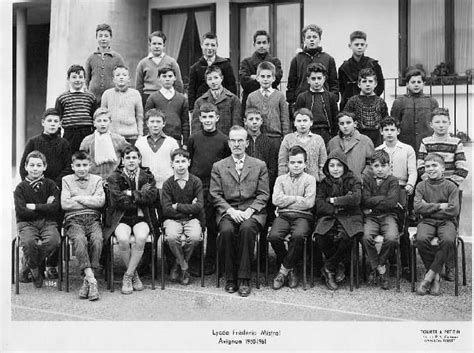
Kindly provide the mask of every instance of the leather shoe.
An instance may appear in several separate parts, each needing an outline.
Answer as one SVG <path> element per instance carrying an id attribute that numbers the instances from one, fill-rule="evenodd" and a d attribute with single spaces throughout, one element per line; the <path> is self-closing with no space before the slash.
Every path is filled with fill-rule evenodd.
<path id="1" fill-rule="evenodd" d="M 251 289 L 249 284 L 249 280 L 241 280 L 238 291 L 240 296 L 245 297 L 249 296 L 251 292 Z"/>
<path id="2" fill-rule="evenodd" d="M 179 268 L 177 263 L 175 263 L 171 269 L 170 272 L 170 279 L 173 281 L 177 281 L 180 273 Z"/>
<path id="3" fill-rule="evenodd" d="M 345 278 L 345 267 L 343 263 L 339 263 L 337 271 L 335 278 L 336 283 L 338 283 L 342 282 Z"/>
<path id="4" fill-rule="evenodd" d="M 455 280 L 455 273 L 454 269 L 447 266 L 445 266 L 445 280 L 451 282 Z"/>
<path id="5" fill-rule="evenodd" d="M 286 279 L 286 277 L 283 273 L 279 271 L 277 275 L 275 277 L 273 283 L 273 289 L 277 290 L 283 287 L 285 283 Z"/>
<path id="6" fill-rule="evenodd" d="M 298 277 L 295 269 L 293 269 L 289 271 L 288 276 L 288 284 L 289 288 L 296 288 L 298 285 Z"/>
<path id="7" fill-rule="evenodd" d="M 430 292 L 431 284 L 431 282 L 427 280 L 423 279 L 420 284 L 416 292 L 419 295 L 425 295 Z"/>
<path id="8" fill-rule="evenodd" d="M 434 296 L 439 296 L 440 294 L 440 281 L 435 279 L 434 279 L 431 285 L 431 287 L 430 294 Z"/>
<path id="9" fill-rule="evenodd" d="M 233 293 L 237 291 L 238 290 L 237 283 L 234 281 L 227 281 L 225 287 L 225 291 L 228 293 Z"/>
<path id="10" fill-rule="evenodd" d="M 367 280 L 369 285 L 373 285 L 376 284 L 377 274 L 375 269 L 374 269 L 370 271 L 368 278 L 368 280 Z"/>
<path id="11" fill-rule="evenodd" d="M 325 266 L 321 269 L 321 273 L 325 281 L 327 288 L 331 290 L 337 290 L 338 288 L 338 286 L 335 280 L 335 276 L 333 272 L 329 271 Z"/>
<path id="12" fill-rule="evenodd" d="M 380 283 L 382 289 L 387 290 L 389 289 L 389 283 L 387 273 L 383 273 L 385 274 L 380 274 L 378 275 L 379 279 L 379 283 Z"/>
<path id="13" fill-rule="evenodd" d="M 214 273 L 216 269 L 215 262 L 214 260 L 212 261 L 205 261 L 204 266 L 204 275 L 206 275 L 206 276 L 214 274 Z"/>

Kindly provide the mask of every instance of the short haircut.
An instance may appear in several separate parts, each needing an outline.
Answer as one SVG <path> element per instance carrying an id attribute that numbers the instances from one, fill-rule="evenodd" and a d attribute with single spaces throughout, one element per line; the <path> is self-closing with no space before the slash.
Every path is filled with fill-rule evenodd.
<path id="1" fill-rule="evenodd" d="M 431 113 L 430 118 L 430 122 L 432 121 L 434 117 L 440 115 L 445 116 L 450 120 L 449 110 L 446 108 L 435 108 Z"/>
<path id="2" fill-rule="evenodd" d="M 163 74 L 165 74 L 171 71 L 175 77 L 176 76 L 176 72 L 175 69 L 170 66 L 166 65 L 158 70 L 158 77 L 159 77 Z"/>
<path id="3" fill-rule="evenodd" d="M 204 34 L 201 39 L 201 43 L 203 43 L 205 39 L 215 39 L 217 44 L 217 35 L 211 32 L 208 32 Z"/>
<path id="4" fill-rule="evenodd" d="M 150 33 L 148 37 L 149 42 L 151 42 L 152 38 L 155 37 L 159 37 L 163 39 L 163 43 L 165 44 L 167 39 L 166 35 L 161 31 L 155 31 L 151 33 Z"/>
<path id="5" fill-rule="evenodd" d="M 327 76 L 327 69 L 324 64 L 320 63 L 311 63 L 307 66 L 306 73 L 308 78 L 313 72 L 316 73 L 322 73 L 326 78 Z"/>
<path id="6" fill-rule="evenodd" d="M 255 43 L 258 36 L 266 36 L 269 43 L 270 41 L 270 37 L 269 33 L 265 30 L 258 30 L 254 33 L 253 38 L 253 43 Z"/>
<path id="7" fill-rule="evenodd" d="M 385 150 L 381 149 L 379 150 L 375 150 L 370 160 L 372 164 L 378 161 L 382 164 L 389 164 L 390 162 L 390 157 L 388 153 Z"/>
<path id="8" fill-rule="evenodd" d="M 96 36 L 99 31 L 108 31 L 111 37 L 112 37 L 112 30 L 111 26 L 105 23 L 101 24 L 98 24 L 96 28 Z"/>
<path id="9" fill-rule="evenodd" d="M 190 153 L 186 150 L 182 148 L 178 148 L 174 150 L 170 153 L 171 161 L 175 161 L 174 160 L 176 156 L 181 156 L 189 160 L 190 160 Z"/>
<path id="10" fill-rule="evenodd" d="M 216 65 L 212 65 L 208 67 L 207 68 L 205 72 L 205 78 L 207 78 L 207 74 L 208 75 L 212 73 L 218 73 L 222 78 L 223 76 L 223 75 L 222 71 L 220 67 Z"/>
<path id="11" fill-rule="evenodd" d="M 127 66 L 120 64 L 118 65 L 117 65 L 114 67 L 112 72 L 113 72 L 114 75 L 116 73 L 114 72 L 118 69 L 124 69 L 128 71 L 126 72 L 130 72 L 129 68 Z"/>
<path id="12" fill-rule="evenodd" d="M 307 108 L 301 108 L 297 110 L 296 110 L 294 114 L 295 119 L 297 115 L 304 115 L 308 116 L 311 120 L 315 119 L 313 117 L 312 111 Z"/>
<path id="13" fill-rule="evenodd" d="M 261 111 L 256 107 L 251 107 L 253 106 L 246 108 L 245 113 L 245 117 L 246 119 L 248 115 L 253 114 L 260 115 L 261 117 Z"/>
<path id="14" fill-rule="evenodd" d="M 243 127 L 239 125 L 233 125 L 229 130 L 229 136 L 232 131 L 244 131 L 247 135 L 247 130 Z"/>
<path id="15" fill-rule="evenodd" d="M 336 117 L 336 119 L 339 123 L 339 119 L 342 117 L 346 116 L 352 118 L 353 121 L 355 122 L 359 121 L 357 120 L 357 116 L 354 113 L 346 111 L 345 111 L 338 113 Z"/>
<path id="16" fill-rule="evenodd" d="M 308 24 L 310 25 L 306 25 L 302 30 L 302 36 L 304 40 L 306 33 L 309 31 L 313 31 L 315 32 L 319 35 L 320 39 L 322 37 L 322 33 L 323 31 L 321 27 L 317 25 L 313 24 Z"/>
<path id="17" fill-rule="evenodd" d="M 199 107 L 199 111 L 202 112 L 207 113 L 211 112 L 215 112 L 217 116 L 218 114 L 219 116 L 219 111 L 217 106 L 211 103 L 206 103 L 208 102 L 204 103 Z"/>
<path id="18" fill-rule="evenodd" d="M 412 77 L 417 76 L 421 76 L 422 81 L 425 82 L 426 78 L 426 74 L 424 71 L 424 70 L 417 68 L 410 68 L 412 69 L 408 69 L 405 76 L 407 81 L 409 81 Z"/>
<path id="19" fill-rule="evenodd" d="M 44 154 L 41 152 L 37 150 L 35 150 L 31 152 L 27 155 L 25 162 L 25 165 L 28 164 L 30 159 L 32 158 L 36 158 L 41 159 L 44 165 L 46 166 L 47 164 L 46 158 Z"/>
<path id="20" fill-rule="evenodd" d="M 140 159 L 142 156 L 140 150 L 136 147 L 132 145 L 128 145 L 122 150 L 121 155 L 122 158 L 126 156 L 128 154 L 134 152 L 136 152 Z"/>
<path id="21" fill-rule="evenodd" d="M 92 160 L 90 154 L 87 152 L 83 150 L 79 150 L 79 151 L 74 152 L 71 159 L 73 163 L 77 160 L 87 160 L 91 161 Z"/>
<path id="22" fill-rule="evenodd" d="M 382 118 L 380 122 L 380 129 L 383 129 L 384 127 L 394 125 L 398 130 L 400 127 L 400 123 L 398 119 L 390 116 L 389 116 Z"/>
<path id="23" fill-rule="evenodd" d="M 106 116 L 110 119 L 108 120 L 112 120 L 111 112 L 106 108 L 105 107 L 101 107 L 97 109 L 96 110 L 93 115 L 93 120 L 97 119 L 97 118 L 102 116 Z"/>
<path id="24" fill-rule="evenodd" d="M 52 115 L 56 116 L 60 116 L 60 115 L 59 111 L 55 108 L 47 108 L 44 112 L 42 116 L 42 120 L 43 120 L 48 116 Z"/>
<path id="25" fill-rule="evenodd" d="M 166 117 L 165 113 L 161 110 L 159 109 L 153 108 L 149 110 L 145 113 L 145 115 L 144 122 L 147 123 L 150 117 L 161 117 L 163 120 L 163 122 L 166 122 Z"/>
<path id="26" fill-rule="evenodd" d="M 434 153 L 428 153 L 424 160 L 425 162 L 429 161 L 433 161 L 437 162 L 444 167 L 445 166 L 445 162 L 444 159 L 441 154 L 433 152 Z"/>
<path id="27" fill-rule="evenodd" d="M 362 39 L 366 41 L 367 39 L 367 34 L 365 32 L 358 30 L 356 30 L 350 34 L 350 40 L 351 44 L 355 39 Z"/>
<path id="28" fill-rule="evenodd" d="M 359 83 L 362 79 L 366 79 L 368 77 L 374 77 L 374 79 L 377 83 L 377 77 L 373 69 L 369 68 L 364 68 L 359 71 L 358 79 Z"/>
<path id="29" fill-rule="evenodd" d="M 70 66 L 67 72 L 67 78 L 70 78 L 71 73 L 75 73 L 79 75 L 81 71 L 82 71 L 85 76 L 85 70 L 83 66 L 75 64 L 74 64 Z"/>
<path id="30" fill-rule="evenodd" d="M 256 72 L 257 76 L 259 75 L 262 70 L 267 70 L 271 71 L 273 76 L 277 75 L 276 74 L 276 69 L 274 64 L 268 61 L 263 61 L 257 66 L 257 70 Z"/>
<path id="31" fill-rule="evenodd" d="M 306 150 L 302 147 L 298 145 L 295 145 L 289 149 L 289 157 L 291 156 L 295 156 L 299 154 L 303 154 L 305 163 L 307 159 L 307 154 Z"/>

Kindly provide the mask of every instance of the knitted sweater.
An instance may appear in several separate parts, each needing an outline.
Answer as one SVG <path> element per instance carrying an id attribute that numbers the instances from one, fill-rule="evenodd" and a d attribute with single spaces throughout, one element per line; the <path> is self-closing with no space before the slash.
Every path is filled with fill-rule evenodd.
<path id="1" fill-rule="evenodd" d="M 143 135 L 143 107 L 141 98 L 139 92 L 132 88 L 128 88 L 124 91 L 120 91 L 114 87 L 105 91 L 102 96 L 101 107 L 107 108 L 111 113 L 112 118 L 110 126 L 110 131 L 121 135 L 127 138 L 136 138 L 140 135 Z"/>
<path id="2" fill-rule="evenodd" d="M 37 150 L 41 152 L 45 155 L 47 163 L 47 168 L 44 173 L 45 177 L 51 179 L 56 182 L 57 185 L 61 185 L 61 180 L 63 176 L 72 173 L 71 164 L 71 152 L 69 143 L 65 138 L 61 138 L 59 132 L 53 135 L 43 134 L 30 138 L 26 144 L 20 164 L 20 175 L 23 180 L 28 174 L 25 167 L 26 158 L 30 152 Z"/>
<path id="3" fill-rule="evenodd" d="M 55 107 L 59 112 L 63 129 L 64 128 L 73 128 L 77 126 L 93 126 L 93 115 L 98 106 L 96 98 L 91 92 L 72 92 L 68 91 L 61 94 L 56 100 Z"/>
<path id="4" fill-rule="evenodd" d="M 334 95 L 325 90 L 322 92 L 313 92 L 309 90 L 298 95 L 295 106 L 295 109 L 306 108 L 311 110 L 313 115 L 313 124 L 312 129 L 317 128 L 328 128 L 330 133 L 333 135 L 337 133 L 338 129 L 337 121 L 335 120 L 338 113 L 337 101 Z"/>
<path id="5" fill-rule="evenodd" d="M 96 164 L 95 159 L 95 135 L 94 133 L 85 137 L 82 142 L 80 146 L 80 150 L 87 151 L 90 155 L 92 160 L 91 163 L 91 167 L 89 173 L 101 176 L 105 180 L 109 176 L 110 176 L 115 169 L 121 162 L 121 154 L 125 147 L 129 145 L 123 136 L 115 133 L 111 133 L 111 137 L 113 146 L 116 153 L 117 158 L 116 162 L 108 162 L 98 165 Z"/>
<path id="6" fill-rule="evenodd" d="M 322 170 L 327 158 L 327 155 L 324 141 L 321 136 L 310 132 L 308 140 L 303 142 L 299 137 L 298 133 L 294 132 L 285 136 L 279 150 L 278 161 L 278 174 L 281 175 L 288 173 L 288 168 L 287 164 L 289 159 L 289 151 L 291 147 L 298 145 L 305 149 L 307 153 L 306 172 L 314 177 L 318 183 L 324 177 Z"/>
<path id="7" fill-rule="evenodd" d="M 423 180 L 427 178 L 425 171 L 425 164 L 424 160 L 428 153 L 438 153 L 443 157 L 445 164 L 445 170 L 443 174 L 445 178 L 454 182 L 458 186 L 464 181 L 468 174 L 468 167 L 461 140 L 456 137 L 447 136 L 441 138 L 433 135 L 423 139 L 418 153 L 417 166 L 419 174 Z"/>
<path id="8" fill-rule="evenodd" d="M 216 162 L 230 155 L 230 150 L 228 144 L 228 137 L 218 130 L 212 132 L 208 132 L 201 130 L 190 136 L 187 147 L 190 154 L 191 163 L 190 172 L 200 178 L 204 187 L 209 187 L 211 175 L 212 165 Z"/>
<path id="9" fill-rule="evenodd" d="M 415 212 L 421 215 L 425 219 L 445 219 L 457 223 L 457 218 L 459 214 L 459 193 L 458 189 L 454 183 L 444 178 L 436 180 L 428 179 L 420 182 L 416 187 L 414 202 L 414 208 Z M 447 209 L 443 210 L 440 209 L 440 203 L 448 203 L 449 205 Z"/>
<path id="10" fill-rule="evenodd" d="M 273 137 L 282 137 L 291 132 L 290 127 L 288 107 L 287 103 L 286 103 L 284 94 L 277 90 L 275 90 L 266 98 L 259 89 L 249 94 L 246 105 L 248 107 L 255 107 L 260 110 L 263 122 L 262 128 L 262 132 Z"/>
<path id="11" fill-rule="evenodd" d="M 371 214 L 376 215 L 382 215 L 391 214 L 396 215 L 396 208 L 399 201 L 399 195 L 400 189 L 398 179 L 394 176 L 390 175 L 378 185 L 376 179 L 373 175 L 363 175 L 362 197 L 361 206 L 364 209 L 368 209 L 372 210 Z"/>
<path id="12" fill-rule="evenodd" d="M 139 149 L 142 156 L 142 166 L 150 168 L 150 169 L 154 176 L 156 181 L 156 188 L 161 189 L 163 184 L 166 179 L 173 175 L 173 170 L 171 166 L 171 160 L 170 156 L 172 151 L 180 147 L 177 142 L 173 137 L 166 136 L 164 141 L 160 148 L 155 153 L 151 148 L 147 140 L 147 136 L 140 136 L 134 145 Z"/>
<path id="13" fill-rule="evenodd" d="M 312 209 L 315 203 L 316 189 L 316 181 L 313 176 L 303 172 L 297 178 L 292 178 L 289 173 L 279 176 L 276 180 L 273 192 L 272 199 L 273 204 L 277 207 L 277 211 L 279 215 L 286 213 L 295 213 L 305 217 L 313 218 L 312 213 Z"/>
<path id="14" fill-rule="evenodd" d="M 174 175 L 169 178 L 164 182 L 162 192 L 162 200 L 163 214 L 165 219 L 186 220 L 197 218 L 201 221 L 201 216 L 204 204 L 202 183 L 199 178 L 189 173 L 189 178 L 182 190 L 178 183 L 174 178 Z M 177 204 L 176 210 L 172 208 L 172 204 Z M 194 199 L 198 200 L 193 204 Z"/>
<path id="15" fill-rule="evenodd" d="M 429 125 L 431 113 L 434 109 L 438 107 L 438 103 L 435 98 L 422 94 L 409 94 L 396 98 L 392 106 L 390 114 L 393 117 L 398 119 L 400 123 L 400 133 L 398 137 L 399 140 L 412 146 L 416 152 L 418 151 L 423 138 L 432 135 L 433 131 Z"/>
<path id="16" fill-rule="evenodd" d="M 54 181 L 44 177 L 42 186 L 36 192 L 31 186 L 28 181 L 23 181 L 18 184 L 14 192 L 14 198 L 16 217 L 16 222 L 30 221 L 43 219 L 55 222 L 60 212 L 60 193 L 59 189 Z M 31 210 L 25 207 L 27 203 L 34 203 L 37 209 Z M 54 196 L 54 201 L 48 204 L 47 200 L 50 196 Z"/>
<path id="17" fill-rule="evenodd" d="M 121 55 L 115 51 L 109 50 L 103 53 L 102 54 L 98 49 L 87 58 L 85 66 L 86 85 L 90 91 L 94 94 L 98 101 L 101 101 L 101 98 L 104 91 L 110 88 L 114 87 L 113 78 L 113 69 L 119 65 L 125 65 L 124 61 Z"/>
<path id="18" fill-rule="evenodd" d="M 84 181 L 78 179 L 78 177 L 74 174 L 63 177 L 62 181 L 61 204 L 62 208 L 65 212 L 65 220 L 74 216 L 86 214 L 92 214 L 100 217 L 100 209 L 105 205 L 105 194 L 103 188 L 103 180 L 99 175 L 88 174 Z M 82 196 L 86 199 L 80 202 L 73 199 L 74 196 Z"/>
<path id="19" fill-rule="evenodd" d="M 181 73 L 179 66 L 175 59 L 166 54 L 165 54 L 158 65 L 155 63 L 150 55 L 144 58 L 138 63 L 136 71 L 136 79 L 135 88 L 142 94 L 150 94 L 162 88 L 161 84 L 159 82 L 158 71 L 165 66 L 172 67 L 176 73 L 176 80 L 174 86 L 177 91 L 182 92 L 184 91 Z"/>
<path id="20" fill-rule="evenodd" d="M 404 186 L 408 184 L 414 187 L 416 184 L 418 173 L 417 175 L 416 160 L 416 154 L 412 147 L 399 141 L 398 141 L 393 149 L 388 148 L 385 142 L 379 146 L 374 149 L 376 150 L 383 149 L 389 154 L 390 160 L 391 174 L 399 179 L 399 185 Z"/>
<path id="21" fill-rule="evenodd" d="M 358 95 L 350 98 L 345 106 L 344 111 L 354 113 L 360 125 L 359 126 L 360 129 L 377 130 L 379 127 L 380 120 L 388 116 L 388 109 L 385 101 L 381 98 L 375 95 L 368 96 L 364 95 Z"/>
<path id="22" fill-rule="evenodd" d="M 159 109 L 165 113 L 166 117 L 166 124 L 163 129 L 164 133 L 174 138 L 179 142 L 183 141 L 183 145 L 187 145 L 190 133 L 188 105 L 187 101 L 184 95 L 176 91 L 171 99 L 166 99 L 160 91 L 156 91 L 148 97 L 145 107 L 145 111 L 154 108 Z"/>

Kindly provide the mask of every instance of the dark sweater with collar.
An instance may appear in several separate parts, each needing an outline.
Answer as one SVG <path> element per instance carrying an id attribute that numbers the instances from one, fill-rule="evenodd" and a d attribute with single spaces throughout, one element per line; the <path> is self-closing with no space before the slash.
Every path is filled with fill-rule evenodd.
<path id="1" fill-rule="evenodd" d="M 372 210 L 371 214 L 376 215 L 396 214 L 396 209 L 399 198 L 399 194 L 400 188 L 398 182 L 398 178 L 390 175 L 378 185 L 376 179 L 373 175 L 365 174 L 363 175 L 362 198 L 361 205 L 363 209 L 370 209 Z"/>
<path id="2" fill-rule="evenodd" d="M 313 92 L 309 90 L 298 95 L 296 102 L 295 109 L 306 108 L 311 110 L 313 115 L 313 124 L 312 128 L 328 128 L 331 134 L 333 135 L 337 134 L 338 128 L 337 120 L 335 120 L 338 113 L 337 101 L 334 95 L 325 90 L 322 92 Z"/>
<path id="3" fill-rule="evenodd" d="M 30 221 L 43 219 L 55 222 L 60 211 L 60 193 L 59 189 L 54 181 L 44 177 L 42 185 L 37 192 L 31 187 L 28 181 L 23 181 L 19 183 L 14 192 L 14 198 L 16 217 L 17 222 Z M 36 205 L 36 210 L 31 210 L 26 208 L 26 203 L 32 203 Z M 54 196 L 54 201 L 47 205 L 47 200 L 50 196 Z"/>
<path id="4" fill-rule="evenodd" d="M 228 137 L 220 131 L 216 130 L 212 132 L 208 132 L 201 130 L 190 136 L 188 143 L 188 149 L 191 161 L 190 172 L 201 179 L 204 187 L 209 187 L 212 167 L 214 163 L 230 155 L 230 150 L 228 144 Z"/>
<path id="5" fill-rule="evenodd" d="M 206 82 L 205 72 L 208 67 L 208 63 L 204 57 L 201 57 L 198 61 L 191 66 L 189 74 L 190 78 L 188 90 L 188 101 L 190 109 L 193 109 L 197 99 L 206 92 L 209 88 Z M 233 93 L 237 95 L 237 88 L 236 81 L 230 59 L 217 56 L 213 64 L 217 66 L 221 69 L 223 76 L 223 86 Z"/>
<path id="6" fill-rule="evenodd" d="M 61 185 L 61 180 L 64 175 L 72 174 L 71 163 L 71 151 L 69 142 L 57 133 L 52 135 L 45 134 L 43 133 L 28 140 L 26 144 L 20 164 L 20 175 L 23 180 L 28 174 L 25 168 L 26 157 L 27 157 L 29 153 L 35 150 L 39 151 L 45 155 L 47 163 L 47 168 L 44 173 L 45 177 L 51 179 L 56 182 L 57 185 Z"/>
<path id="7" fill-rule="evenodd" d="M 271 138 L 264 134 L 258 135 L 254 141 L 253 137 L 248 133 L 248 140 L 249 144 L 246 149 L 246 153 L 250 156 L 261 160 L 265 162 L 267 166 L 269 181 L 270 190 L 272 191 L 278 174 L 278 159 L 279 147 L 272 142 Z"/>

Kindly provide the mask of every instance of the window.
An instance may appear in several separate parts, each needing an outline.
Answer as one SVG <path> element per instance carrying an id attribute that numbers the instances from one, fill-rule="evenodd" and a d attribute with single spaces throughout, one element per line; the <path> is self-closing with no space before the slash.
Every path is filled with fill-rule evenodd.
<path id="1" fill-rule="evenodd" d="M 453 75 L 466 76 L 466 72 L 473 69 L 472 58 L 472 0 L 399 0 L 400 12 L 400 74 L 404 74 L 407 66 L 422 65 L 428 76 L 432 76 L 433 72 L 439 64 L 444 63 L 448 65 L 441 75 Z M 440 74 L 439 70 L 436 74 Z"/>

